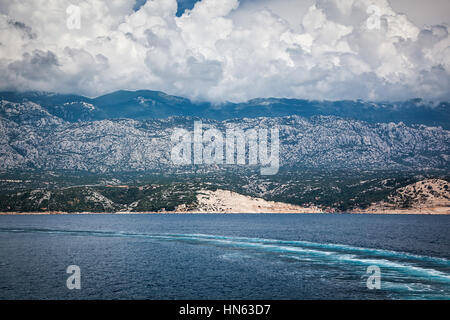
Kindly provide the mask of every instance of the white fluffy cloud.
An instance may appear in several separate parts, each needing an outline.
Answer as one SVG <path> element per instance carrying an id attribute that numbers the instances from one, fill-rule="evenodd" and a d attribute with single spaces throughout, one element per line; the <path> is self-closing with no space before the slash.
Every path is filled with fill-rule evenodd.
<path id="1" fill-rule="evenodd" d="M 148 0 L 137 12 L 133 10 L 135 2 L 123 0 L 106 1 L 96 0 L 71 1 L 59 0 L 38 0 L 20 1 L 0 0 L 0 90 L 39 90 L 77 93 L 93 96 L 121 89 L 152 89 L 196 99 L 215 101 L 242 101 L 257 97 L 290 97 L 314 99 L 347 99 L 396 100 L 418 97 L 441 100 L 450 98 L 450 37 L 447 25 L 418 27 L 404 15 L 394 11 L 387 0 L 308 0 L 300 3 L 290 0 L 282 0 L 268 5 L 240 4 L 238 0 L 202 0 L 180 17 L 176 17 L 177 7 L 176 0 Z M 66 26 L 67 8 L 72 3 L 81 8 L 81 29 L 71 29 Z M 298 10 L 298 20 L 293 13 Z"/>

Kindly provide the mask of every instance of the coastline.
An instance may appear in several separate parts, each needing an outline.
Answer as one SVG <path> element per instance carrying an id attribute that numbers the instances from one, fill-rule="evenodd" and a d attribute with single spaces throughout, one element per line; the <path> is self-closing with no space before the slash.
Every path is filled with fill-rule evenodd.
<path id="1" fill-rule="evenodd" d="M 78 212 L 54 211 L 40 211 L 20 212 L 16 211 L 4 212 L 0 212 L 0 215 L 67 215 L 71 214 L 84 215 L 94 214 L 99 215 L 103 214 L 130 215 L 155 214 L 167 215 L 182 214 L 288 214 L 355 214 L 396 215 L 450 215 L 450 206 L 448 201 L 430 201 L 425 204 L 416 203 L 408 208 L 402 208 L 397 205 L 384 202 L 374 203 L 370 206 L 366 208 L 357 208 L 346 211 L 339 211 L 334 208 L 327 207 L 325 208 L 310 204 L 306 206 L 297 205 L 289 203 L 275 201 L 271 201 L 260 198 L 244 195 L 228 190 L 218 189 L 214 191 L 210 190 L 201 190 L 197 195 L 197 201 L 195 205 L 190 207 L 185 204 L 179 205 L 172 211 L 166 211 L 164 208 L 159 211 L 127 211 L 132 208 L 123 209 L 120 211 L 101 212 L 87 211 Z"/>
<path id="2" fill-rule="evenodd" d="M 160 202 L 158 207 L 138 206 L 139 200 L 132 203 L 122 203 L 116 206 L 111 205 L 112 201 L 100 194 L 93 198 L 86 197 L 96 205 L 85 205 L 81 207 L 60 206 L 58 210 L 49 210 L 43 206 L 36 205 L 27 207 L 30 211 L 16 211 L 10 206 L 5 206 L 4 210 L 12 210 L 0 212 L 0 215 L 34 215 L 105 214 L 131 215 L 148 214 L 268 214 L 344 214 L 407 215 L 450 215 L 450 195 L 447 181 L 438 179 L 427 179 L 399 188 L 386 199 L 378 202 L 372 202 L 368 207 L 356 207 L 343 211 L 333 207 L 327 207 L 311 202 L 296 204 L 274 200 L 267 200 L 263 198 L 238 193 L 234 191 L 221 189 L 201 189 L 196 191 L 196 199 L 185 202 L 180 198 L 176 203 L 182 203 L 175 206 L 169 202 Z M 147 209 L 152 209 L 157 211 L 143 211 Z M 86 211 L 98 209 L 100 211 Z M 172 210 L 167 210 L 166 206 Z M 43 197 L 48 196 L 44 193 Z"/>
<path id="3" fill-rule="evenodd" d="M 263 214 L 278 214 L 301 215 L 306 214 L 323 215 L 327 215 L 331 214 L 336 215 L 346 214 L 357 215 L 445 215 L 450 215 L 450 206 L 441 210 L 427 210 L 423 209 L 419 210 L 411 209 L 395 209 L 387 211 L 374 211 L 354 210 L 346 212 L 267 212 L 210 212 L 190 211 L 180 212 L 182 211 L 164 212 L 0 212 L 0 216 L 6 216 L 37 215 L 35 216 L 44 215 L 42 216 L 51 215 L 181 215 L 185 214 L 206 215 L 227 215 L 250 214 L 256 215 Z"/>

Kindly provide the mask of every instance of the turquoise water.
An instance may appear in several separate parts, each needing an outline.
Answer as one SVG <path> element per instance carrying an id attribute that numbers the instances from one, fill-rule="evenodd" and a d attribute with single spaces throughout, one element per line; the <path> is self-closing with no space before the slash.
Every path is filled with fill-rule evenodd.
<path id="1" fill-rule="evenodd" d="M 450 299 L 450 216 L 398 215 L 243 215 L 73 215 L 51 216 L 0 216 L 0 299 Z M 81 270 L 81 290 L 68 290 L 66 284 L 68 265 L 78 265 Z M 369 266 L 379 266 L 381 273 L 381 289 L 368 290 L 367 284 Z"/>

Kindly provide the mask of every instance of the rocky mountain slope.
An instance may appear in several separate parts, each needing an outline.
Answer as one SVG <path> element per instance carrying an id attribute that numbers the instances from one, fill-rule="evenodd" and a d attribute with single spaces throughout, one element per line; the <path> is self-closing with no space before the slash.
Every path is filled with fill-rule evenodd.
<path id="1" fill-rule="evenodd" d="M 170 152 L 173 146 L 171 138 L 174 129 L 181 128 L 192 130 L 195 118 L 189 117 L 174 117 L 166 119 L 141 121 L 128 119 L 69 122 L 51 114 L 41 106 L 33 102 L 17 103 L 2 100 L 0 104 L 0 170 L 23 169 L 58 170 L 78 170 L 94 172 L 108 172 L 162 170 L 174 170 L 179 169 L 171 163 Z M 315 116 L 308 118 L 296 116 L 273 118 L 246 118 L 220 121 L 203 119 L 205 127 L 214 127 L 225 133 L 227 128 L 278 128 L 280 133 L 280 156 L 281 166 L 303 166 L 313 168 L 347 168 L 360 169 L 389 168 L 398 169 L 449 168 L 450 150 L 450 131 L 437 127 L 429 127 L 422 125 L 408 126 L 402 123 L 382 123 L 372 124 L 364 121 L 344 119 L 333 116 Z"/>
<path id="2" fill-rule="evenodd" d="M 221 106 L 199 103 L 153 91 L 119 92 L 93 99 L 78 96 L 37 93 L 0 93 L 0 211 L 95 211 L 106 212 L 145 211 L 204 210 L 208 206 L 204 197 L 197 197 L 202 189 L 219 203 L 216 210 L 228 212 L 234 208 L 227 199 L 248 203 L 248 209 L 258 212 L 258 205 L 267 210 L 300 210 L 306 208 L 326 211 L 379 210 L 409 208 L 416 209 L 448 206 L 443 197 L 432 198 L 433 184 L 430 190 L 414 183 L 421 181 L 439 181 L 439 189 L 448 180 L 450 165 L 450 140 L 448 103 L 428 104 L 418 100 L 395 104 L 373 104 L 360 101 L 346 102 L 318 102 L 282 99 L 256 99 L 243 104 L 228 104 Z M 280 170 L 275 176 L 261 176 L 258 165 L 176 165 L 171 159 L 172 142 L 171 137 L 175 129 L 182 128 L 192 132 L 195 121 L 203 121 L 204 129 L 214 128 L 225 134 L 228 128 L 253 129 L 279 129 L 280 151 Z"/>

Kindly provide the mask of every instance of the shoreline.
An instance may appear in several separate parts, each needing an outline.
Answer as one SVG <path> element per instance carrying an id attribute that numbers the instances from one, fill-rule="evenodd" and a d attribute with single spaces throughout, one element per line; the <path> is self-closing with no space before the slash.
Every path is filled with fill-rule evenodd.
<path id="1" fill-rule="evenodd" d="M 396 196 L 390 196 L 387 201 L 375 202 L 366 207 L 355 207 L 345 212 L 332 207 L 322 207 L 317 204 L 308 203 L 301 205 L 270 200 L 238 193 L 230 190 L 218 189 L 213 190 L 201 189 L 197 191 L 196 200 L 191 203 L 180 204 L 175 207 L 171 207 L 172 212 L 162 207 L 156 207 L 157 211 L 136 211 L 136 205 L 124 205 L 117 207 L 103 205 L 102 210 L 112 210 L 107 212 L 84 211 L 74 211 L 79 208 L 63 207 L 70 211 L 50 210 L 44 207 L 29 208 L 36 211 L 19 212 L 11 210 L 11 207 L 7 207 L 10 211 L 0 212 L 0 215 L 64 215 L 75 214 L 79 215 L 94 214 L 98 215 L 105 214 L 122 215 L 159 214 L 163 215 L 178 214 L 348 214 L 401 215 L 450 215 L 450 197 L 443 185 L 448 186 L 447 181 L 437 180 L 424 180 L 397 190 Z M 411 194 L 416 195 L 407 205 L 403 199 L 405 195 L 411 199 Z M 90 206 L 84 206 L 85 210 L 91 210 Z M 435 195 L 440 189 L 442 192 Z M 417 194 L 421 195 L 420 200 Z"/>
<path id="2" fill-rule="evenodd" d="M 187 212 L 180 212 L 176 211 L 172 212 L 0 212 L 0 216 L 10 216 L 33 215 L 37 216 L 42 215 L 42 216 L 55 215 L 184 215 L 182 214 L 191 215 L 230 215 L 249 214 L 253 215 L 266 214 L 299 215 L 341 215 L 345 214 L 358 215 L 439 215 L 441 216 L 450 215 L 450 208 L 445 208 L 444 212 L 437 212 L 421 210 L 420 211 L 408 209 L 394 209 L 387 212 L 385 211 L 365 211 L 361 210 L 345 212 L 252 212 L 201 212 L 197 211 Z"/>

